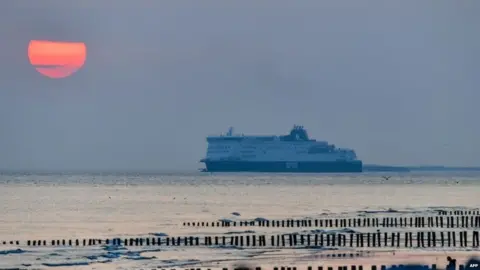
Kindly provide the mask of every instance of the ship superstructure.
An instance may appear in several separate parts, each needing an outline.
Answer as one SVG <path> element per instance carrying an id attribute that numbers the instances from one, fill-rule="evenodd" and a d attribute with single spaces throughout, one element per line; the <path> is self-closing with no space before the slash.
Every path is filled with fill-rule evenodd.
<path id="1" fill-rule="evenodd" d="M 339 148 L 325 141 L 318 141 L 309 138 L 307 131 L 303 126 L 295 125 L 288 135 L 272 136 L 238 135 L 234 134 L 232 128 L 225 134 L 217 136 L 207 136 L 208 145 L 206 158 L 201 160 L 206 164 L 206 170 L 211 172 L 216 171 L 231 171 L 282 172 L 362 172 L 362 162 L 358 160 L 355 151 L 351 149 Z"/>

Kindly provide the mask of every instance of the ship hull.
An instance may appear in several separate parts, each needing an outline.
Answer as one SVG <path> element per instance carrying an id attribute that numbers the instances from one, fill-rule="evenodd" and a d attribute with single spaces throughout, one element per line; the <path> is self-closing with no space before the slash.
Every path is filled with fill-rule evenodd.
<path id="1" fill-rule="evenodd" d="M 358 161 L 347 161 L 325 162 L 321 162 L 317 161 L 313 162 L 286 162 L 282 161 L 276 162 L 262 162 L 240 161 L 204 161 L 206 166 L 206 171 L 211 172 L 276 172 L 278 173 L 283 172 L 306 173 L 355 173 L 362 172 L 363 168 L 362 162 L 357 160 Z"/>

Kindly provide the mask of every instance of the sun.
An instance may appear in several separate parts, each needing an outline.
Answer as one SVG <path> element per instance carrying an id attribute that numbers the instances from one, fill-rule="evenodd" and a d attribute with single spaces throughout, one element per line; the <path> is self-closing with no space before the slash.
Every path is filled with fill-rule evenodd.
<path id="1" fill-rule="evenodd" d="M 64 42 L 40 40 L 31 40 L 28 47 L 28 57 L 31 65 L 34 66 L 39 73 L 50 78 L 57 79 L 68 77 L 81 68 L 82 68 L 85 63 L 87 51 L 85 43 L 79 42 Z"/>

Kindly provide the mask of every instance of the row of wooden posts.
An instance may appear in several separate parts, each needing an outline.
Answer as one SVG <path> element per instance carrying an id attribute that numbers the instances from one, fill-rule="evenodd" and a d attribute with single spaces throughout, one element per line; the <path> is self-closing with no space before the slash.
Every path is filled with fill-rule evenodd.
<path id="1" fill-rule="evenodd" d="M 368 217 L 362 218 L 344 218 L 322 219 L 302 219 L 272 220 L 262 219 L 247 221 L 230 221 L 225 220 L 209 222 L 184 222 L 182 226 L 197 227 L 242 227 L 249 226 L 272 227 L 317 227 L 340 228 L 371 227 L 402 227 L 423 228 L 427 227 L 434 228 L 480 228 L 480 216 L 431 216 L 423 217 L 395 217 L 373 218 Z"/>
<path id="2" fill-rule="evenodd" d="M 365 270 L 369 268 L 360 265 L 351 265 L 349 266 L 337 266 L 336 268 L 332 266 L 317 266 L 316 269 L 319 270 L 332 270 L 336 269 L 341 270 L 348 270 L 349 268 L 352 270 Z M 400 269 L 404 267 L 404 265 L 382 265 L 378 266 L 373 264 L 370 268 L 372 270 Z M 266 269 L 261 267 L 247 268 L 235 268 L 228 269 L 230 268 L 222 268 L 222 270 L 264 270 Z M 423 269 L 428 270 L 438 270 L 436 263 L 431 265 L 422 265 Z M 293 266 L 294 267 L 273 267 L 273 270 L 297 270 L 297 267 Z M 467 266 L 459 264 L 457 268 L 459 270 L 464 270 Z M 199 268 L 184 269 L 187 270 L 212 270 L 209 268 L 205 269 Z M 311 266 L 306 266 L 307 270 L 314 270 L 315 268 Z M 161 270 L 177 270 L 175 269 L 165 269 L 161 268 Z M 440 266 L 440 269 L 446 268 L 441 266 Z M 451 270 L 456 270 L 455 268 Z"/>
<path id="3" fill-rule="evenodd" d="M 337 233 L 303 234 L 252 235 L 218 236 L 205 236 L 202 242 L 200 237 L 187 236 L 183 237 L 126 238 L 124 239 L 117 238 L 104 240 L 98 239 L 42 240 L 30 240 L 26 241 L 26 246 L 84 246 L 105 245 L 144 246 L 178 246 L 182 245 L 187 246 L 214 246 L 259 247 L 264 247 L 268 246 L 277 247 L 292 247 L 296 246 L 311 247 L 392 247 L 417 248 L 444 247 L 480 248 L 479 231 L 459 231 L 436 232 L 432 231 L 424 232 L 393 232 L 389 233 L 385 232 L 361 233 Z M 8 244 L 5 240 L 2 244 Z M 15 241 L 18 245 L 20 241 Z"/>
<path id="4" fill-rule="evenodd" d="M 480 210 L 476 209 L 474 210 L 449 210 L 451 211 L 443 210 L 438 210 L 438 214 L 441 215 L 480 215 Z"/>
<path id="5" fill-rule="evenodd" d="M 332 270 L 336 269 L 341 270 L 348 270 L 349 268 L 352 270 L 365 270 L 369 268 L 360 265 L 351 265 L 349 266 L 337 266 L 336 268 L 332 266 L 318 266 L 316 270 Z M 401 265 L 391 265 L 389 266 L 383 265 L 378 266 L 373 264 L 370 268 L 372 270 L 400 269 L 401 269 L 405 266 L 400 264 Z M 422 265 L 422 268 L 426 270 L 438 270 L 436 263 L 431 265 Z M 261 267 L 249 268 L 234 268 L 236 267 L 230 269 L 231 270 L 263 270 L 266 269 Z M 273 270 L 297 270 L 297 267 L 293 266 L 294 267 L 273 267 Z M 467 269 L 465 265 L 460 264 L 457 268 L 451 270 L 462 270 Z M 186 270 L 203 270 L 202 268 L 191 268 Z M 315 268 L 311 266 L 307 266 L 307 270 L 314 270 Z M 177 270 L 175 269 L 162 269 L 160 270 Z M 229 270 L 230 268 L 222 268 L 222 270 Z M 440 269 L 446 268 L 441 266 L 440 266 Z M 212 269 L 208 268 L 204 270 L 210 270 Z"/>

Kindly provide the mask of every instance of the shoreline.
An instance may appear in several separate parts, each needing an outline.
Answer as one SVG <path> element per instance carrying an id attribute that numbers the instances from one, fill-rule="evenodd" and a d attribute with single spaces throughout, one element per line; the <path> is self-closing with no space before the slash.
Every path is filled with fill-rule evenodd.
<path id="1" fill-rule="evenodd" d="M 124 177 L 68 176 L 55 177 L 34 175 L 6 177 L 0 185 L 0 241 L 22 241 L 20 245 L 4 246 L 0 243 L 1 249 L 13 250 L 11 254 L 0 254 L 0 268 L 25 268 L 46 269 L 45 263 L 81 263 L 89 265 L 58 266 L 54 269 L 155 269 L 162 265 L 165 269 L 206 268 L 223 268 L 245 263 L 254 267 L 261 266 L 267 269 L 284 266 L 305 266 L 384 265 L 414 263 L 437 264 L 439 269 L 444 268 L 446 255 L 456 258 L 458 265 L 480 250 L 471 248 L 472 231 L 479 231 L 480 228 L 446 227 L 446 218 L 454 217 L 454 224 L 470 211 L 478 208 L 477 194 L 480 181 L 453 180 L 448 176 L 423 177 L 407 183 L 405 178 L 393 177 L 383 184 L 381 177 L 349 176 L 285 176 L 271 175 L 161 176 L 149 177 L 135 176 L 122 183 Z M 324 248 L 279 248 L 270 246 L 270 238 L 266 239 L 268 247 L 229 247 L 211 246 L 198 248 L 194 246 L 126 246 L 114 248 L 101 245 L 81 247 L 51 246 L 51 240 L 115 237 L 128 238 L 163 233 L 170 237 L 186 236 L 201 237 L 226 237 L 246 235 L 314 234 L 335 232 L 346 233 L 344 229 L 352 226 L 355 233 L 371 233 L 379 230 L 391 237 L 391 232 L 412 232 L 414 247 L 394 251 L 388 238 L 388 246 L 381 249 L 368 246 L 365 238 L 365 246 L 356 247 L 332 245 L 338 250 L 330 251 Z M 455 251 L 459 246 L 435 250 L 418 248 L 415 238 L 418 231 L 435 232 L 439 242 L 439 232 L 454 231 L 467 231 L 467 246 L 461 251 Z M 287 220 L 292 218 L 312 221 L 311 225 L 289 226 L 240 226 L 239 221 L 256 219 Z M 396 218 L 399 225 L 401 217 L 407 217 L 410 225 L 410 217 L 425 217 L 425 226 L 401 227 L 377 225 L 376 217 L 381 224 L 384 218 Z M 216 227 L 181 226 L 185 222 L 212 222 L 224 219 L 238 222 L 238 226 Z M 48 240 L 48 247 L 24 247 L 24 240 Z M 434 227 L 443 217 L 444 227 L 432 228 L 427 217 L 434 217 Z M 324 223 L 315 224 L 315 219 L 332 220 L 333 227 Z M 370 250 L 371 254 L 363 254 L 350 258 L 349 254 Z M 353 219 L 362 219 L 362 226 L 355 227 Z M 341 257 L 329 257 L 327 253 L 348 254 Z M 448 215 L 439 215 L 438 210 L 453 211 Z M 370 225 L 364 226 L 363 218 L 370 218 Z M 427 232 L 424 246 L 428 248 Z M 456 243 L 461 240 L 457 233 Z M 25 251 L 15 251 L 17 247 Z"/>

